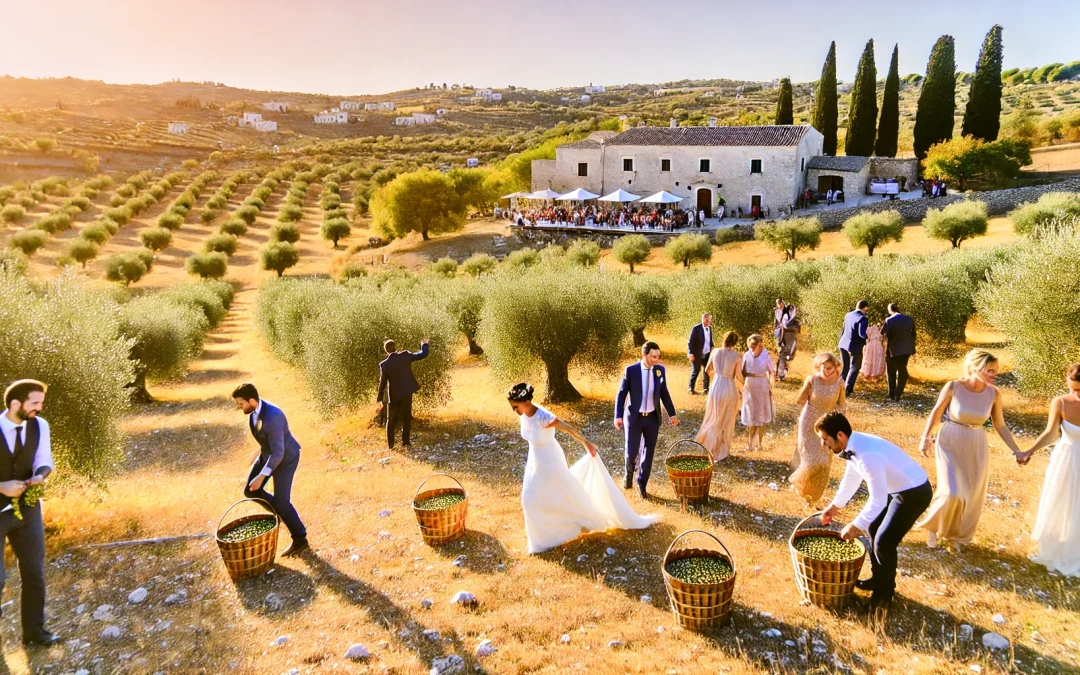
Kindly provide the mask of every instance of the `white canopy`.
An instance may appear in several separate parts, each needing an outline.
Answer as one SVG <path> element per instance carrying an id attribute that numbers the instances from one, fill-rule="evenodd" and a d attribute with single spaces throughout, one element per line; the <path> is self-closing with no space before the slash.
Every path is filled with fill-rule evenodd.
<path id="1" fill-rule="evenodd" d="M 519 191 L 501 197 L 500 199 L 509 199 L 524 198 L 528 197 L 529 193 L 523 191 Z"/>
<path id="2" fill-rule="evenodd" d="M 562 195 L 556 198 L 557 201 L 582 201 L 596 199 L 599 195 L 580 188 Z"/>
<path id="3" fill-rule="evenodd" d="M 528 194 L 523 198 L 538 200 L 553 200 L 561 195 L 560 193 L 547 189 Z"/>
<path id="4" fill-rule="evenodd" d="M 621 189 L 614 192 L 599 198 L 599 201 L 624 203 L 636 201 L 642 198 L 638 195 L 633 194 Z"/>
<path id="5" fill-rule="evenodd" d="M 668 204 L 681 202 L 683 198 L 665 191 L 661 191 L 640 200 L 644 203 L 653 203 Z"/>

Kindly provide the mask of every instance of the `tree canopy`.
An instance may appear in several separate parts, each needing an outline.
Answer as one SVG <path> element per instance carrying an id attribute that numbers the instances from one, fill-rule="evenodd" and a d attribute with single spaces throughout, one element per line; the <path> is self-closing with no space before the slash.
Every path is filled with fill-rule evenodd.
<path id="1" fill-rule="evenodd" d="M 1003 86 L 1002 77 L 1002 68 L 1003 50 L 1002 39 L 1003 27 L 995 24 L 987 34 L 984 40 L 971 84 L 970 92 L 963 120 L 962 136 L 970 135 L 985 141 L 993 141 L 997 139 L 1000 128 L 1001 102 Z"/>
<path id="2" fill-rule="evenodd" d="M 789 78 L 781 78 L 779 85 L 778 100 L 775 115 L 775 124 L 780 125 L 790 125 L 794 124 L 793 108 L 793 92 L 791 82 Z"/>
<path id="3" fill-rule="evenodd" d="M 430 235 L 462 230 L 465 224 L 466 208 L 450 177 L 437 171 L 425 168 L 418 171 L 400 175 L 375 192 L 371 205 L 374 228 L 385 238 L 392 239 L 403 237 L 410 232 L 420 232 L 424 240 L 430 239 Z"/>
<path id="4" fill-rule="evenodd" d="M 836 70 L 836 45 L 834 40 L 830 45 L 815 92 L 815 105 L 812 126 L 824 135 L 823 151 L 824 155 L 835 155 L 837 150 L 838 110 Z"/>
<path id="5" fill-rule="evenodd" d="M 877 157 L 895 157 L 898 149 L 899 125 L 899 97 L 900 81 L 898 69 L 898 45 L 895 44 L 885 84 L 874 152 Z"/>
<path id="6" fill-rule="evenodd" d="M 854 247 L 865 247 L 868 251 L 868 255 L 873 256 L 875 249 L 890 241 L 901 241 L 904 231 L 903 219 L 898 211 L 886 211 L 877 213 L 863 213 L 853 216 L 845 221 L 842 231 Z"/>
<path id="7" fill-rule="evenodd" d="M 871 38 L 866 44 L 859 63 L 849 105 L 849 126 L 845 141 L 845 153 L 850 156 L 868 156 L 873 153 L 877 122 L 876 71 L 873 40 Z"/>
<path id="8" fill-rule="evenodd" d="M 948 34 L 939 38 L 933 47 L 927 67 L 926 77 L 923 83 L 918 102 L 914 132 L 914 150 L 917 158 L 924 159 L 930 147 L 938 143 L 951 139 L 953 134 L 955 107 L 955 51 L 954 38 Z"/>
<path id="9" fill-rule="evenodd" d="M 755 226 L 755 239 L 762 241 L 771 247 L 785 254 L 785 260 L 794 260 L 799 250 L 814 250 L 820 245 L 822 228 L 819 221 L 815 218 L 793 218 L 780 221 L 762 224 Z"/>

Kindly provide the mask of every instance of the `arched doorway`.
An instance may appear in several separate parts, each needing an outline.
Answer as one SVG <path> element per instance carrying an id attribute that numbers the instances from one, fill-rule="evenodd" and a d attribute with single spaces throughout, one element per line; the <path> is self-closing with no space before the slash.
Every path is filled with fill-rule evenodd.
<path id="1" fill-rule="evenodd" d="M 713 202 L 712 191 L 707 188 L 699 188 L 696 193 L 697 212 L 704 211 L 707 218 L 711 218 L 713 215 Z"/>

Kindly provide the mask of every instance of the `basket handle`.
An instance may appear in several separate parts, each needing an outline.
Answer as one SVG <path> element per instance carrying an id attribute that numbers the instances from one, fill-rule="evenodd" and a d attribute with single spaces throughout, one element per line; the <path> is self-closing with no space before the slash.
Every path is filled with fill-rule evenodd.
<path id="1" fill-rule="evenodd" d="M 727 547 L 713 534 L 704 530 L 697 529 L 693 529 L 682 532 L 675 537 L 669 546 L 663 558 L 666 561 L 676 543 L 682 538 L 688 535 L 698 533 L 706 535 L 714 540 L 723 550 L 731 564 L 733 573 L 736 571 L 736 564 L 734 559 Z"/>
<path id="2" fill-rule="evenodd" d="M 684 438 L 677 440 L 669 445 L 665 453 L 665 459 L 671 455 L 673 449 L 677 446 L 683 443 L 691 444 L 697 446 L 701 452 L 700 454 L 709 460 L 710 465 L 714 464 L 711 456 L 704 446 L 695 440 L 690 438 Z"/>
<path id="3" fill-rule="evenodd" d="M 259 498 L 245 498 L 236 502 L 225 511 L 219 520 L 218 526 L 215 531 L 220 531 L 222 522 L 227 514 L 235 507 L 244 502 L 260 502 L 266 505 L 270 512 L 275 518 L 277 524 L 280 524 L 280 518 L 270 503 L 263 499 Z"/>
<path id="4" fill-rule="evenodd" d="M 465 491 L 464 486 L 455 478 L 449 474 L 436 472 L 430 475 L 421 482 L 414 494 L 414 501 L 415 498 L 426 483 L 433 478 L 439 476 L 444 476 L 457 483 L 458 487 Z"/>
<path id="5" fill-rule="evenodd" d="M 809 515 L 798 523 L 793 530 L 791 535 L 789 538 L 789 544 L 794 544 L 795 534 L 813 518 L 818 517 L 824 514 L 824 511 L 819 511 Z M 833 525 L 837 522 L 835 518 L 827 525 L 822 524 L 821 526 L 826 528 L 835 529 L 839 526 Z"/>

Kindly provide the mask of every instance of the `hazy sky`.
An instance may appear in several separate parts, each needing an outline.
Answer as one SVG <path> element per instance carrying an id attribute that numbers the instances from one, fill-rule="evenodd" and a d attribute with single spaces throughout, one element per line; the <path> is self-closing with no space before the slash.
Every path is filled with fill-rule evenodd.
<path id="1" fill-rule="evenodd" d="M 874 38 L 879 74 L 884 77 L 893 45 L 899 41 L 901 74 L 924 71 L 931 45 L 942 32 L 956 36 L 958 69 L 972 71 L 983 36 L 994 22 L 1004 25 L 1005 68 L 1080 59 L 1080 45 L 1073 41 L 1080 24 L 1080 0 L 951 0 L 895 2 L 837 1 L 815 3 L 774 0 L 661 2 L 656 0 L 464 0 L 409 0 L 405 1 L 335 0 L 0 0 L 5 31 L 0 43 L 0 74 L 34 77 L 72 76 L 116 83 L 156 83 L 172 79 L 217 81 L 240 87 L 335 94 L 378 93 L 441 82 L 503 87 L 511 84 L 536 88 L 597 84 L 644 83 L 712 77 L 764 80 L 787 76 L 798 82 L 816 79 L 830 40 L 837 40 L 839 79 L 851 82 L 865 40 Z"/>

